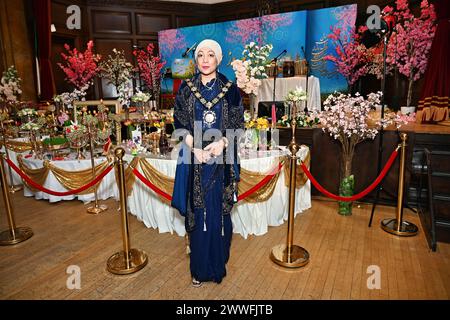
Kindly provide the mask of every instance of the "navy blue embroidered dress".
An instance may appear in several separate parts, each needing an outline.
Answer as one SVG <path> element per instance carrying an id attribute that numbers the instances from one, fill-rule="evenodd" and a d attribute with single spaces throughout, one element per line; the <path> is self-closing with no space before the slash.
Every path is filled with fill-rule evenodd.
<path id="1" fill-rule="evenodd" d="M 201 282 L 212 281 L 219 283 L 226 274 L 225 266 L 228 261 L 232 235 L 232 224 L 230 214 L 232 206 L 237 198 L 237 182 L 239 178 L 239 168 L 236 157 L 231 165 L 216 161 L 199 164 L 178 164 L 177 169 L 172 204 L 186 219 L 186 229 L 189 233 L 190 241 L 190 269 L 192 277 Z M 192 135 L 192 121 L 182 123 L 186 112 L 191 113 L 197 122 L 202 124 L 202 133 L 209 129 L 219 129 L 225 137 L 225 129 L 241 128 L 243 123 L 243 112 L 240 96 L 237 88 L 232 86 L 225 97 L 209 109 L 191 94 L 190 88 L 181 87 L 176 103 L 174 115 L 176 128 L 187 129 Z M 204 85 L 197 78 L 193 82 L 207 102 L 217 97 L 226 83 L 226 78 L 219 73 L 219 77 Z M 203 148 L 213 141 L 203 141 L 202 148 Z M 198 180 L 200 188 L 195 187 Z M 197 173 L 200 179 L 195 179 Z M 188 104 L 194 107 L 188 108 Z"/>

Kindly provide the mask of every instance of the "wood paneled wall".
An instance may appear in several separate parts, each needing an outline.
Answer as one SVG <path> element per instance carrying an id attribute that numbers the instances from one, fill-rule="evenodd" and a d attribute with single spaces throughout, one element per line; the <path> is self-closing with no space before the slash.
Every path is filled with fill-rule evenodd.
<path id="1" fill-rule="evenodd" d="M 23 80 L 21 85 L 22 91 L 21 100 L 25 101 L 36 100 L 35 69 L 36 65 L 34 61 L 34 51 L 33 47 L 34 35 L 30 27 L 27 17 L 27 8 L 26 1 L 18 0 L 14 1 L 4 0 L 0 0 L 0 79 L 2 76 L 3 72 L 13 65 L 16 67 L 19 77 Z"/>

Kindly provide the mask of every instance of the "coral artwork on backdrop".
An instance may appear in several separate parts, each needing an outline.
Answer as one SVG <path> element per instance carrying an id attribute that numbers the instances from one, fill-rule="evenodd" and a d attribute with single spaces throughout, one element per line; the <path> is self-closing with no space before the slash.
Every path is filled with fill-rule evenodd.
<path id="1" fill-rule="evenodd" d="M 169 29 L 171 30 L 166 30 L 158 32 L 158 41 L 165 44 L 162 48 L 161 46 L 162 50 L 163 50 L 169 54 L 173 53 L 176 50 L 181 50 L 186 48 L 187 44 L 186 39 L 182 32 L 176 29 Z"/>

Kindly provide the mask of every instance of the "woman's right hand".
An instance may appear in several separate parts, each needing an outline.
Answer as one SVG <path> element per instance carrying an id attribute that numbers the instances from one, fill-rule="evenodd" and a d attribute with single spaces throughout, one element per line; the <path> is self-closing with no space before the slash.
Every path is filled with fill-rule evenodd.
<path id="1" fill-rule="evenodd" d="M 201 149 L 194 148 L 193 151 L 194 155 L 198 162 L 203 163 L 205 163 L 209 161 L 211 157 L 210 153 Z"/>

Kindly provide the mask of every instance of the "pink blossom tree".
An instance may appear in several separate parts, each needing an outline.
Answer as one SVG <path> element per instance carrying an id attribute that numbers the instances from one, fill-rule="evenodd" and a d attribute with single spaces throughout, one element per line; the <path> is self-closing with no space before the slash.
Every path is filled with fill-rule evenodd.
<path id="1" fill-rule="evenodd" d="M 160 59 L 162 58 L 158 55 L 154 56 L 153 53 L 154 49 L 154 45 L 150 42 L 145 50 L 134 50 L 132 55 L 136 56 L 137 61 L 138 65 L 138 70 L 143 80 L 147 86 L 152 92 L 154 97 L 157 102 L 159 101 L 160 86 L 160 82 L 162 73 L 162 69 L 165 64 L 166 63 Z"/>
<path id="2" fill-rule="evenodd" d="M 412 98 L 412 92 L 413 84 L 425 73 L 427 65 L 429 51 L 430 51 L 436 27 L 434 22 L 436 18 L 433 4 L 429 4 L 427 0 L 421 1 L 421 12 L 419 17 L 415 17 L 410 11 L 409 7 L 408 0 L 396 0 L 396 11 L 391 7 L 387 6 L 383 10 L 384 15 L 392 14 L 396 17 L 397 23 L 388 43 L 387 50 L 387 63 L 398 68 L 399 72 L 408 78 L 407 106 L 410 106 Z"/>
<path id="3" fill-rule="evenodd" d="M 98 64 L 102 56 L 94 53 L 93 50 L 94 43 L 91 39 L 87 44 L 87 48 L 84 53 L 78 51 L 75 47 L 72 51 L 69 45 L 65 43 L 64 47 L 68 52 L 68 54 L 60 53 L 65 63 L 57 63 L 66 74 L 66 80 L 74 85 L 76 89 L 84 91 L 91 83 L 93 78 L 100 71 Z"/>
<path id="4" fill-rule="evenodd" d="M 331 26 L 331 32 L 328 36 L 334 47 L 336 55 L 327 55 L 323 59 L 333 62 L 338 72 L 346 78 L 348 85 L 352 88 L 357 80 L 368 72 L 368 67 L 369 59 L 367 54 L 367 50 L 364 45 L 360 43 L 360 35 L 354 31 L 354 27 L 348 34 L 343 33 L 341 28 Z"/>

